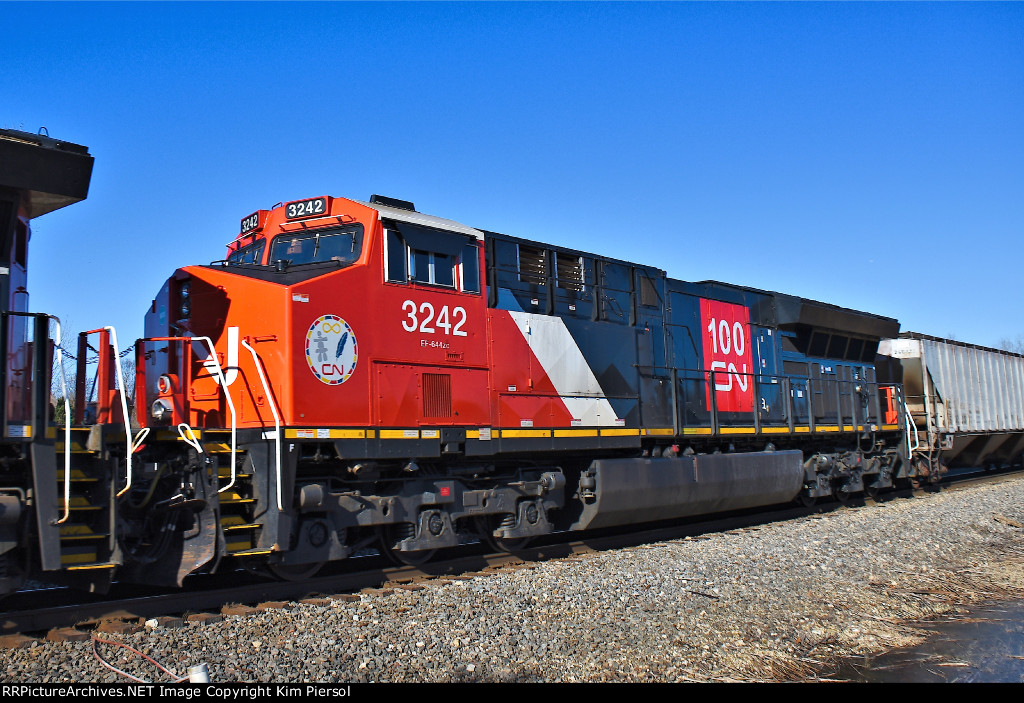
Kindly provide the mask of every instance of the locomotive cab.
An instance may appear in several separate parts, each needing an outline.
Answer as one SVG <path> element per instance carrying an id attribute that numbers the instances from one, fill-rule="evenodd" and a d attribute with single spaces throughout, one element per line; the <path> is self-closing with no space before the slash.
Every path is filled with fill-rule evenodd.
<path id="1" fill-rule="evenodd" d="M 66 578 L 80 585 L 95 586 L 107 581 L 118 556 L 109 531 L 113 513 L 106 463 L 101 460 L 79 475 L 99 485 L 86 495 L 72 492 L 67 467 L 70 427 L 59 433 L 55 426 L 50 391 L 56 345 L 61 343 L 59 321 L 52 315 L 30 312 L 27 287 L 28 253 L 32 220 L 86 198 L 94 162 L 86 147 L 16 130 L 0 129 L 0 342 L 5 360 L 0 366 L 0 582 L 0 594 L 16 589 L 27 573 L 44 573 L 40 578 L 57 582 L 78 568 L 80 579 Z M 89 507 L 89 513 L 73 513 L 75 507 Z M 80 537 L 75 544 L 68 539 L 73 531 Z"/>

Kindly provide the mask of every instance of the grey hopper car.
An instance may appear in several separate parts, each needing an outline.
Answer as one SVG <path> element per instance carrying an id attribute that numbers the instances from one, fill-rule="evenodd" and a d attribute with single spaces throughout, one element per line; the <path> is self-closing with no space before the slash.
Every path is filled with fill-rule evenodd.
<path id="1" fill-rule="evenodd" d="M 904 383 L 907 411 L 912 419 L 908 450 L 918 475 L 937 477 L 949 468 L 1002 466 L 1020 463 L 1024 445 L 1024 355 L 911 332 L 903 332 L 898 338 L 881 340 L 879 347 L 880 358 L 877 365 L 880 380 Z"/>

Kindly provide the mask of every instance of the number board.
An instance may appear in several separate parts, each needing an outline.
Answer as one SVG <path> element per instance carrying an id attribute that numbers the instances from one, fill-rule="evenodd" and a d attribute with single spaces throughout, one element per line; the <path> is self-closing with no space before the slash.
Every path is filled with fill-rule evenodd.
<path id="1" fill-rule="evenodd" d="M 286 218 L 290 220 L 324 215 L 328 214 L 328 198 L 327 196 L 309 199 L 290 202 L 285 205 L 286 214 Z"/>
<path id="2" fill-rule="evenodd" d="M 705 369 L 714 373 L 715 402 L 719 412 L 752 412 L 754 408 L 754 391 L 749 308 L 739 305 L 701 298 L 702 337 Z M 706 398 L 710 408 L 710 372 Z"/>
<path id="3" fill-rule="evenodd" d="M 255 212 L 241 220 L 240 234 L 243 235 L 253 231 L 261 229 L 263 225 L 263 215 L 267 212 L 263 210 Z"/>

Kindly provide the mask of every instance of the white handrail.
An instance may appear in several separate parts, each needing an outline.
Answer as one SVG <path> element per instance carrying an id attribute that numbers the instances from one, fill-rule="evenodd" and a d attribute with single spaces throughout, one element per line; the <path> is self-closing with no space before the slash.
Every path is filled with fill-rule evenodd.
<path id="1" fill-rule="evenodd" d="M 115 497 L 119 497 L 128 491 L 132 485 L 132 468 L 133 440 L 127 404 L 125 383 L 119 355 L 117 353 L 119 346 L 114 326 L 106 326 L 102 329 L 110 331 L 114 354 L 115 363 L 120 392 L 120 397 L 122 412 L 122 419 L 124 423 L 126 436 L 126 486 Z"/>
<path id="2" fill-rule="evenodd" d="M 210 350 L 210 358 L 204 362 L 204 367 L 211 363 L 215 371 L 218 383 L 223 388 L 225 396 L 231 415 L 231 478 L 228 484 L 218 489 L 219 494 L 231 488 L 235 483 L 237 474 L 235 462 L 236 458 L 236 444 L 237 422 L 235 408 L 220 364 L 216 356 L 216 351 L 210 337 L 189 337 L 193 340 L 204 341 Z"/>
<path id="3" fill-rule="evenodd" d="M 908 452 L 916 451 L 920 446 L 918 430 L 911 414 L 908 409 L 904 399 L 904 410 L 907 422 L 907 434 Z M 914 438 L 913 446 L 911 446 L 910 433 L 911 428 L 913 428 Z"/>
<path id="4" fill-rule="evenodd" d="M 280 418 L 262 367 L 261 362 L 255 349 L 243 338 L 240 343 L 249 351 L 252 356 L 275 421 L 276 494 L 278 510 L 283 513 L 281 457 Z"/>
<path id="5" fill-rule="evenodd" d="M 59 317 L 50 315 L 50 319 L 54 320 L 56 326 L 55 337 L 56 359 L 61 375 L 61 387 L 64 398 L 65 419 L 64 466 L 64 515 L 54 524 L 62 524 L 70 518 L 71 464 L 71 456 L 70 405 L 67 388 L 65 371 L 63 365 L 61 343 L 61 329 Z"/>
<path id="6" fill-rule="evenodd" d="M 180 423 L 176 426 L 180 437 L 197 451 L 197 453 L 201 454 L 205 451 L 198 439 L 193 429 L 186 423 Z"/>

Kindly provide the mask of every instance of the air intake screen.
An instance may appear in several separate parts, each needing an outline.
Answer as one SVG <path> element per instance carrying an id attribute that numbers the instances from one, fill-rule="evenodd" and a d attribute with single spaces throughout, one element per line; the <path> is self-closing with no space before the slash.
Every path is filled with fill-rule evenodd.
<path id="1" fill-rule="evenodd" d="M 447 418 L 452 416 L 451 391 L 451 376 L 447 374 L 438 374 L 424 373 L 422 377 L 423 401 L 423 413 L 424 417 Z"/>

